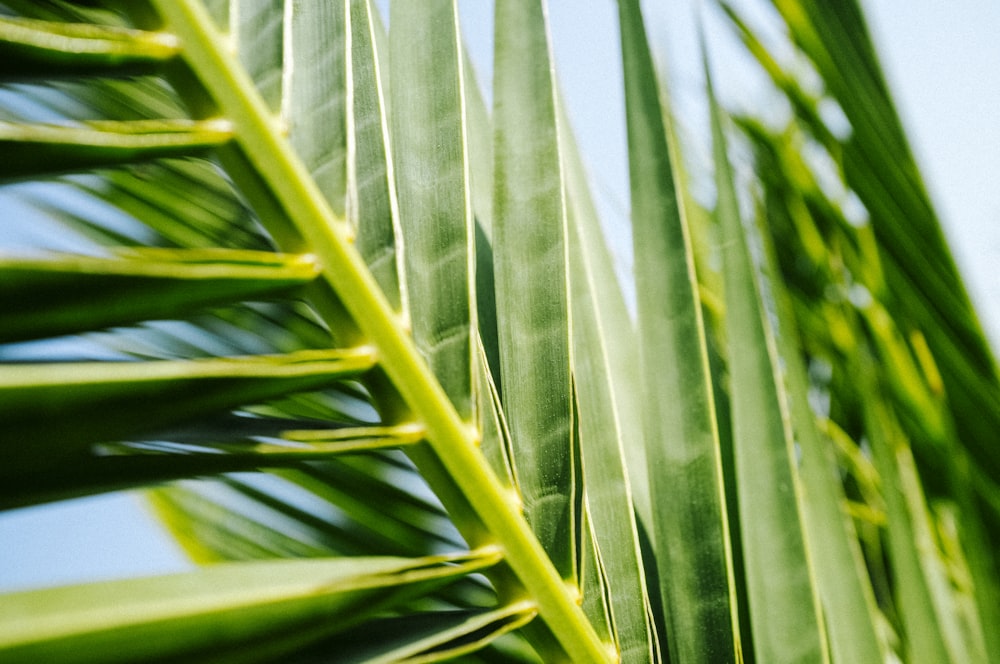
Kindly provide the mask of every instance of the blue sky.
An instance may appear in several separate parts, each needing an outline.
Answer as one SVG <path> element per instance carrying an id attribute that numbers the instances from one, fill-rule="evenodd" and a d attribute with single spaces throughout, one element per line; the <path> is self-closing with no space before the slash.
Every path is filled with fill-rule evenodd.
<path id="1" fill-rule="evenodd" d="M 929 0 L 870 0 L 865 2 L 886 71 L 932 195 L 937 203 L 954 249 L 995 346 L 1000 337 L 1000 188 L 995 181 L 1000 170 L 1000 130 L 994 109 L 1000 108 L 1000 42 L 1000 4 L 989 0 L 964 0 L 946 3 Z M 0 590 L 180 570 L 188 565 L 180 552 L 147 513 L 140 499 L 130 494 L 113 494 L 70 503 L 0 513 Z M 630 242 L 621 230 L 627 211 L 627 183 L 615 3 L 610 0 L 550 0 L 550 16 L 556 61 L 571 119 L 589 164 L 596 195 L 614 240 L 614 251 L 623 271 L 630 267 Z M 693 25 L 696 2 L 645 2 L 652 41 L 671 45 L 658 55 L 669 69 L 676 109 L 696 127 L 701 83 Z M 464 27 L 479 73 L 487 75 L 492 25 L 488 13 L 491 3 L 461 0 Z M 736 48 L 722 45 L 717 57 L 728 64 L 718 72 L 724 99 L 735 105 L 754 96 L 755 77 Z M 720 24 L 709 11 L 706 29 L 713 42 L 719 34 Z M 694 155 L 708 146 L 699 146 L 695 130 Z M 756 5 L 746 0 L 736 6 Z"/>

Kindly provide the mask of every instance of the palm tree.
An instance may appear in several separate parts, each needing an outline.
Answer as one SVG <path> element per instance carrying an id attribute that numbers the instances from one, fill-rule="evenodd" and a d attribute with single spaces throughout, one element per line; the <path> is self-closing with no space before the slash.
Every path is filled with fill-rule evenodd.
<path id="1" fill-rule="evenodd" d="M 725 4 L 733 26 L 796 112 L 779 130 L 721 111 L 709 81 L 716 198 L 711 210 L 696 202 L 650 53 L 638 0 L 619 0 L 637 289 L 634 318 L 617 280 L 553 75 L 544 1 L 497 0 L 492 109 L 488 110 L 468 61 L 452 0 L 392 0 L 387 30 L 371 1 L 158 0 L 89 2 L 7 0 L 0 22 L 3 180 L 44 184 L 14 191 L 50 229 L 32 254 L 0 256 L 1 349 L 0 420 L 7 460 L 0 470 L 0 501 L 6 509 L 144 486 L 160 517 L 201 567 L 191 573 L 13 593 L 0 598 L 0 649 L 4 661 L 384 661 L 765 662 L 998 661 L 1000 593 L 994 553 L 1000 533 L 1000 457 L 990 440 L 1000 421 L 1000 390 L 995 365 L 919 177 L 855 2 L 774 2 L 796 47 L 810 60 L 852 129 L 838 134 L 823 121 L 818 103 Z M 728 153 L 731 142 L 750 149 L 752 173 L 735 172 Z M 850 219 L 846 196 L 862 202 L 868 218 Z M 805 147 L 828 157 L 821 166 L 804 159 Z"/>

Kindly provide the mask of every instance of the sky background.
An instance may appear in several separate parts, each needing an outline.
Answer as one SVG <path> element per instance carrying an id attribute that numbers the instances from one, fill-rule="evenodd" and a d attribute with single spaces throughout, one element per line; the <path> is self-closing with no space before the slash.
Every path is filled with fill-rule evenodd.
<path id="1" fill-rule="evenodd" d="M 862 0 L 898 107 L 955 254 L 995 348 L 1000 344 L 1000 187 L 1000 126 L 996 119 L 1000 101 L 1000 4 L 992 0 Z M 0 513 L 0 591 L 187 569 L 190 563 L 151 517 L 135 494 L 113 494 L 76 501 Z M 626 229 L 628 190 L 616 6 L 612 0 L 550 0 L 549 9 L 556 64 L 569 114 L 589 166 L 593 187 L 622 273 L 631 269 L 631 246 Z M 727 39 L 718 13 L 696 0 L 660 1 L 644 3 L 650 36 L 662 67 L 668 71 L 674 105 L 688 133 L 685 139 L 695 162 L 709 159 L 694 18 L 701 4 L 722 101 L 739 109 L 768 99 L 760 90 L 761 78 L 737 46 Z M 487 87 L 493 36 L 489 1 L 460 0 L 463 28 L 477 71 Z M 768 12 L 758 9 L 760 2 L 736 1 L 760 25 L 769 26 Z"/>

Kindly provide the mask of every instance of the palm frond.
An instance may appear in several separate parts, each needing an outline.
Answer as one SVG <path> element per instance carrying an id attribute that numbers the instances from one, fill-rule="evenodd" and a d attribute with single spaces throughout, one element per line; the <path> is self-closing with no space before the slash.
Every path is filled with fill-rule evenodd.
<path id="1" fill-rule="evenodd" d="M 190 573 L 7 594 L 0 601 L 0 659 L 15 661 L 184 661 L 575 662 L 990 661 L 998 656 L 1000 469 L 990 437 L 1000 416 L 997 370 L 917 172 L 856 3 L 774 0 L 789 38 L 820 74 L 826 103 L 839 103 L 850 130 L 828 126 L 816 97 L 725 2 L 734 29 L 796 113 L 785 128 L 724 114 L 709 83 L 716 200 L 709 210 L 697 199 L 637 0 L 619 1 L 635 262 L 636 316 L 614 269 L 555 73 L 545 0 L 497 0 L 491 110 L 471 66 L 454 0 L 393 0 L 387 25 L 371 0 L 148 0 L 129 2 L 7 1 L 0 7 L 0 204 L 12 213 L 0 266 L 0 428 L 6 463 L 0 471 L 0 510 L 118 490 L 145 488 L 154 512 L 200 567 Z M 733 144 L 749 146 L 750 176 L 729 155 Z"/>

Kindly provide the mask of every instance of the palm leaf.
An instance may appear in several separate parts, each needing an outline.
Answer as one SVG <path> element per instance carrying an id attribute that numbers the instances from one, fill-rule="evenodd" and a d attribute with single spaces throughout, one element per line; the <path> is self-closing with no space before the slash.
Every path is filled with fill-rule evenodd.
<path id="1" fill-rule="evenodd" d="M 777 253 L 785 279 L 799 290 L 795 317 L 810 330 L 808 353 L 832 364 L 836 376 L 850 376 L 855 339 L 872 329 L 885 370 L 887 408 L 898 412 L 929 493 L 942 501 L 961 503 L 959 536 L 977 586 L 975 601 L 980 621 L 995 622 L 999 605 L 992 525 L 996 523 L 993 482 L 975 474 L 992 463 L 981 446 L 986 432 L 977 428 L 984 420 L 965 409 L 973 402 L 967 393 L 973 384 L 979 412 L 995 412 L 986 403 L 997 393 L 994 363 L 947 248 L 882 77 L 861 15 L 855 2 L 837 3 L 836 16 L 829 6 L 808 2 L 797 8 L 788 3 L 775 3 L 788 23 L 792 37 L 821 73 L 828 94 L 835 98 L 850 123 L 850 135 L 840 139 L 818 114 L 818 103 L 761 43 L 731 9 L 727 10 L 748 47 L 780 89 L 788 96 L 805 132 L 796 128 L 779 137 L 750 123 L 746 126 L 761 159 L 779 167 L 777 172 L 764 165 L 760 169 L 777 213 L 769 215 L 773 236 L 787 248 Z M 840 201 L 829 199 L 828 188 L 816 184 L 823 178 L 798 155 L 802 141 L 813 139 L 823 146 L 842 175 L 844 185 L 865 205 L 866 224 L 850 223 Z M 824 281 L 836 283 L 839 293 L 857 295 L 861 284 L 875 304 L 827 302 L 817 317 L 816 294 Z M 836 389 L 832 415 L 850 429 L 850 419 L 861 420 L 855 399 Z M 842 313 L 858 305 L 868 330 L 856 330 L 858 323 Z M 997 646 L 992 630 L 983 631 L 993 653 Z M 809 255 L 810 270 L 791 257 Z M 971 627 L 970 645 L 974 648 L 976 627 Z M 954 299 L 943 294 L 949 289 L 957 293 Z M 778 230 L 787 218 L 793 226 Z"/>
<path id="2" fill-rule="evenodd" d="M 400 223 L 405 250 L 409 302 L 423 306 L 409 308 L 414 340 L 462 418 L 471 422 L 473 409 L 473 359 L 474 301 L 470 298 L 473 248 L 471 205 L 468 190 L 468 162 L 465 136 L 463 75 L 455 4 L 444 0 L 440 2 L 393 2 L 390 21 L 399 27 L 390 34 L 390 55 L 393 65 L 391 94 L 397 109 L 392 135 L 395 161 L 401 173 L 413 174 L 399 179 Z"/>
<path id="3" fill-rule="evenodd" d="M 800 494 L 803 490 L 795 463 L 794 438 L 788 424 L 788 401 L 780 375 L 775 332 L 768 318 L 761 276 L 753 262 L 750 240 L 742 227 L 724 133 L 722 112 L 715 100 L 709 76 L 709 98 L 712 109 L 712 127 L 718 199 L 717 212 L 721 229 L 722 257 L 724 262 L 728 359 L 731 375 L 733 443 L 748 597 L 755 650 L 760 661 L 829 661 L 828 646 L 811 562 L 806 544 Z"/>
<path id="4" fill-rule="evenodd" d="M 547 28 L 541 2 L 498 2 L 495 31 L 494 124 L 494 257 L 502 391 L 516 464 L 514 470 L 527 517 L 563 579 L 572 585 L 576 583 L 574 453 L 570 390 L 569 310 L 567 304 L 566 223 L 562 169 L 558 148 L 556 99 L 551 73 Z"/>
<path id="5" fill-rule="evenodd" d="M 607 580 L 599 597 L 606 598 L 618 649 L 627 661 L 656 661 L 659 655 L 642 558 L 638 523 L 628 471 L 628 447 L 638 447 L 642 439 L 636 421 L 626 419 L 637 399 L 630 383 L 621 373 L 629 367 L 626 357 L 631 345 L 612 341 L 631 338 L 633 332 L 602 236 L 599 221 L 588 193 L 582 161 L 567 130 L 561 130 L 560 140 L 566 170 L 569 229 L 572 364 L 579 422 L 581 479 L 585 487 L 584 504 L 592 531 L 581 528 L 581 538 L 593 538 L 594 556 Z M 586 587 L 583 601 L 588 600 Z"/>
<path id="6" fill-rule="evenodd" d="M 668 630 L 672 658 L 694 661 L 738 661 L 740 648 L 735 615 L 735 593 L 728 528 L 721 483 L 722 471 L 715 410 L 708 377 L 707 351 L 687 227 L 679 206 L 653 66 L 637 2 L 624 2 L 620 4 L 630 152 L 630 170 L 636 270 L 640 356 L 645 392 L 660 408 L 644 412 L 643 427 L 650 485 L 669 486 L 653 504 L 652 536 L 663 556 L 659 573 L 662 601 L 670 608 Z"/>
<path id="7" fill-rule="evenodd" d="M 369 615 L 403 589 L 441 583 L 498 561 L 497 551 L 484 551 L 467 556 L 418 559 L 366 559 L 306 560 L 217 565 L 195 573 L 53 589 L 6 595 L 0 620 L 4 636 L 0 646 L 9 662 L 51 661 L 80 662 L 95 660 L 123 662 L 168 657 L 185 657 L 192 661 L 210 661 L 222 654 L 230 659 L 242 652 L 244 661 L 270 659 L 347 627 Z M 31 618 L 43 611 L 53 618 L 42 623 Z"/>
<path id="8" fill-rule="evenodd" d="M 186 574 L 5 595 L 0 610 L 0 658 L 50 661 L 164 659 L 228 661 L 472 661 L 879 661 L 932 654 L 957 661 L 986 661 L 995 650 L 997 471 L 983 434 L 998 415 L 995 369 L 966 297 L 941 237 L 854 3 L 775 2 L 794 42 L 810 57 L 853 127 L 849 138 L 825 125 L 816 101 L 730 9 L 737 31 L 797 111 L 795 123 L 779 133 L 739 118 L 756 163 L 761 223 L 742 225 L 724 121 L 711 91 L 718 224 L 699 203 L 652 61 L 638 2 L 620 2 L 637 289 L 635 321 L 617 278 L 557 86 L 544 0 L 504 0 L 496 5 L 492 114 L 480 94 L 452 1 L 392 1 L 389 30 L 369 0 L 147 0 L 130 3 L 7 0 L 0 18 L 0 151 L 17 252 L 0 257 L 0 422 L 6 454 L 0 505 L 5 508 L 145 486 L 158 515 L 202 569 Z M 871 225 L 849 220 L 842 197 L 854 195 L 868 208 Z M 824 173 L 804 153 L 825 149 L 834 171 Z"/>
<path id="9" fill-rule="evenodd" d="M 214 105 L 213 112 L 242 118 L 221 140 L 228 143 L 218 151 L 232 176 L 247 189 L 249 199 L 262 219 L 271 219 L 274 236 L 291 247 L 308 248 L 325 266 L 311 292 L 326 295 L 320 308 L 338 338 L 356 339 L 359 333 L 388 342 L 385 368 L 396 363 L 387 357 L 405 358 L 402 375 L 390 376 L 404 397 L 425 408 L 428 387 L 435 396 L 434 428 L 447 433 L 438 452 L 427 450 L 416 453 L 428 476 L 437 478 L 439 492 L 459 516 L 463 514 L 473 540 L 480 539 L 477 511 L 498 522 L 483 530 L 515 535 L 509 562 L 520 558 L 538 571 L 528 573 L 550 585 L 550 606 L 571 614 L 577 611 L 553 576 L 546 582 L 548 563 L 513 506 L 473 449 L 474 437 L 460 420 L 436 381 L 430 375 L 357 254 L 348 246 L 351 230 L 333 214 L 329 204 L 284 142 L 266 106 L 276 107 L 280 90 L 274 74 L 280 32 L 273 29 L 275 12 L 262 11 L 261 3 L 243 5 L 229 15 L 236 25 L 238 52 L 251 76 L 264 88 L 261 98 L 231 57 L 217 48 L 221 38 L 203 9 L 194 4 L 159 6 L 161 16 L 187 45 L 185 61 L 194 66 L 194 77 L 206 90 L 189 86 L 190 100 L 203 93 L 202 112 Z M 111 153 L 106 164 L 124 158 L 157 158 L 157 146 L 141 144 L 125 155 Z M 587 630 L 585 621 L 577 618 L 550 621 L 557 631 L 570 627 L 570 631 Z M 391 413 L 395 390 L 374 378 L 373 385 L 384 384 L 380 395 Z M 588 648 L 586 639 L 560 637 L 570 650 Z M 95 438 L 133 434 L 124 431 L 95 432 Z M 482 504 L 483 487 L 494 486 L 493 498 Z M 470 486 L 456 489 L 454 479 L 465 475 Z M 463 473 L 442 465 L 467 465 Z M 124 132 L 112 147 L 123 145 L 128 137 Z M 353 321 L 344 310 L 365 314 Z M 348 296 L 329 297 L 341 287 Z M 312 201 L 303 209 L 299 204 L 303 196 Z M 363 321 L 363 331 L 356 329 L 354 323 Z M 234 394 L 233 405 L 244 402 Z M 515 542 L 519 531 L 522 544 Z M 298 391 L 291 387 L 284 393 Z"/>

